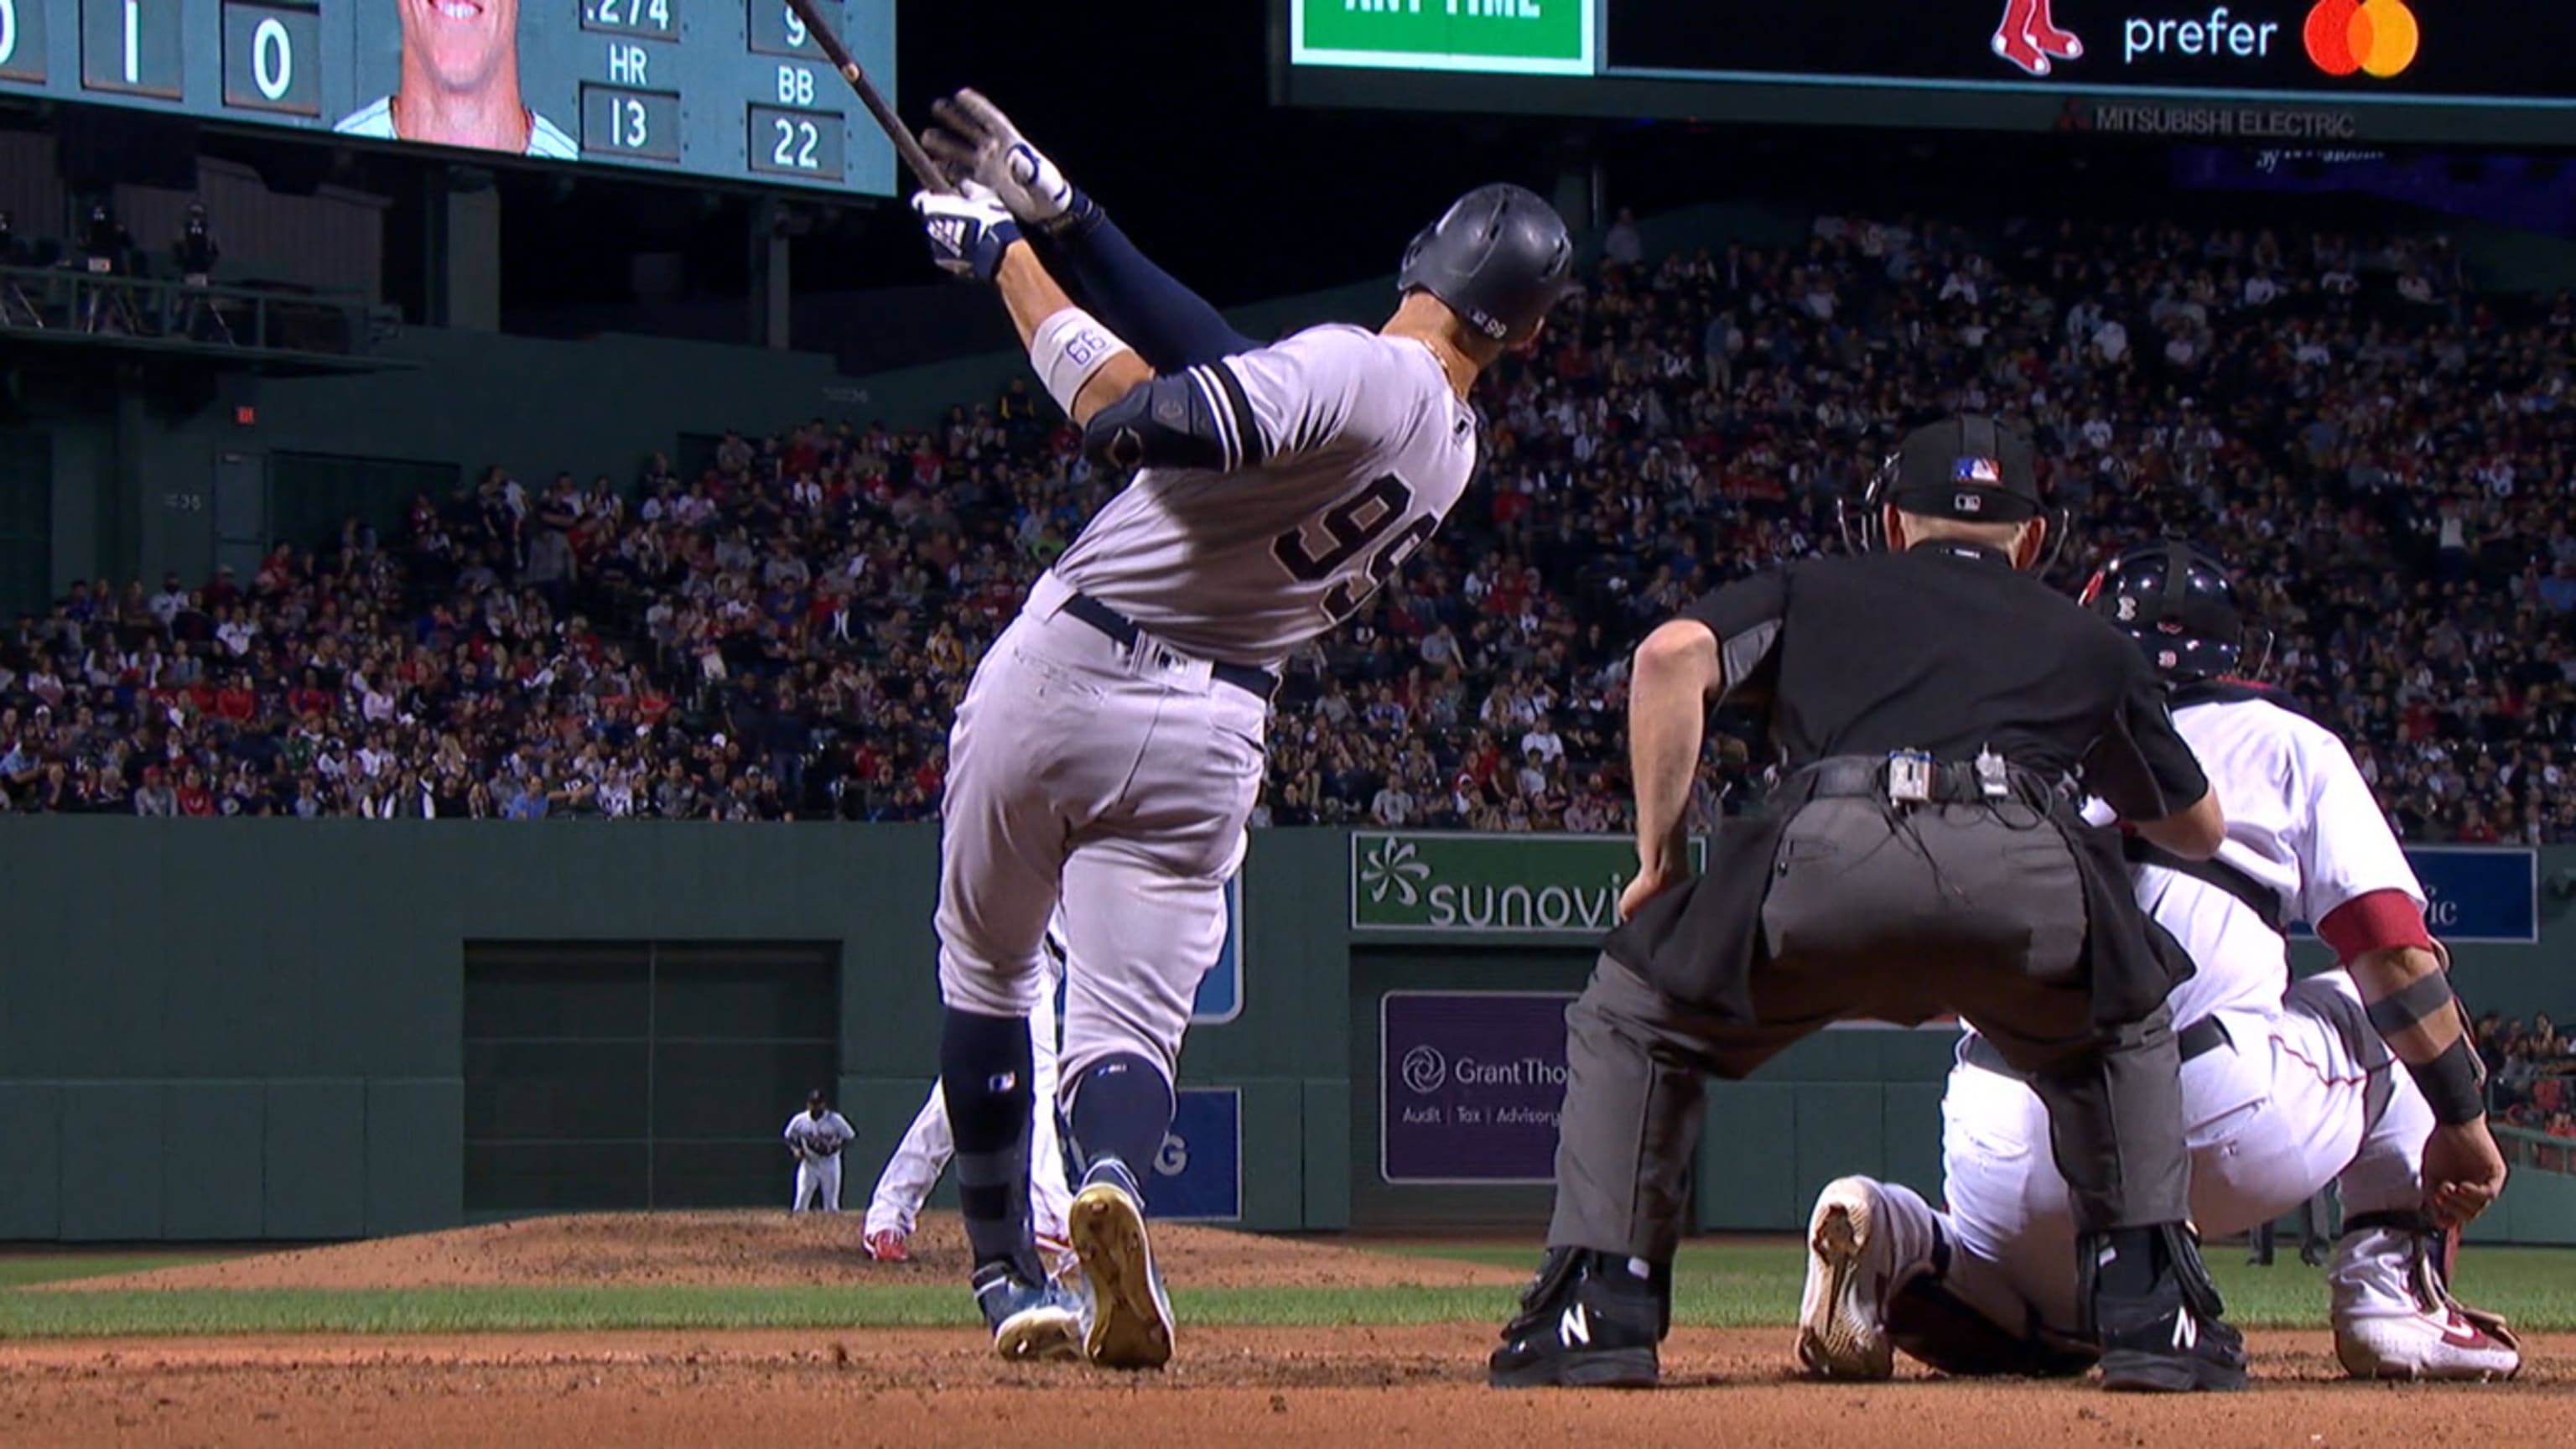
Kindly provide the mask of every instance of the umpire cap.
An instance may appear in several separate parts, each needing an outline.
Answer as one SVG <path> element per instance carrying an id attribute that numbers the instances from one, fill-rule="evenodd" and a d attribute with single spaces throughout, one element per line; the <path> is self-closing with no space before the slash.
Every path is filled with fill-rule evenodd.
<path id="1" fill-rule="evenodd" d="M 2136 643 L 2162 678 L 2177 683 L 2249 672 L 2244 660 L 2249 642 L 2259 643 L 2258 655 L 2268 653 L 2268 633 L 2248 628 L 2234 582 L 2223 563 L 2214 555 L 2180 539 L 2168 538 L 2126 550 L 2095 573 L 2085 586 L 2079 601 Z"/>
<path id="2" fill-rule="evenodd" d="M 1422 289 L 1437 297 L 1484 336 L 1509 345 L 1531 337 L 1570 284 L 1574 251 L 1566 225 L 1554 208 L 1530 190 L 1511 184 L 1489 184 L 1466 193 L 1412 240 L 1402 260 L 1398 281 L 1400 295 Z"/>
<path id="3" fill-rule="evenodd" d="M 2025 436 L 1987 416 L 1961 415 L 1922 426 L 1905 435 L 1884 473 L 1878 499 L 1910 514 L 1974 522 L 2017 523 L 2041 515 L 2042 503 L 2031 445 Z"/>

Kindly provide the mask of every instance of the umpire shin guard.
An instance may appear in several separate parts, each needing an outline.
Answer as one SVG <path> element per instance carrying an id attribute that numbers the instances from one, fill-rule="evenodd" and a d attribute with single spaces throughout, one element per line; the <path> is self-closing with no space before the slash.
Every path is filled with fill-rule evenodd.
<path id="1" fill-rule="evenodd" d="M 2166 1224 L 2083 1233 L 2078 1239 L 2078 1307 L 2086 1313 L 2085 1329 L 2100 1344 L 2104 1388 L 2119 1391 L 2174 1392 L 2241 1389 L 2246 1381 L 2246 1361 L 2240 1332 L 2220 1319 L 2224 1307 L 2198 1255 L 2196 1241 L 2182 1224 Z"/>

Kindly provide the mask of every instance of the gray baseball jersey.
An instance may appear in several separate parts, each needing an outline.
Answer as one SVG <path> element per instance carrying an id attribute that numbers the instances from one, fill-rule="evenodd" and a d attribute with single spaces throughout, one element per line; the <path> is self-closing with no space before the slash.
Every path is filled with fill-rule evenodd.
<path id="1" fill-rule="evenodd" d="M 1429 350 L 1419 343 L 1336 323 L 1306 330 L 1272 345 L 1188 370 L 1220 426 L 1226 458 L 1222 470 L 1147 468 L 1097 514 L 1054 568 L 1059 577 L 1182 650 L 1227 663 L 1276 667 L 1298 646 L 1348 617 L 1429 537 L 1460 496 L 1474 470 L 1476 421 Z"/>

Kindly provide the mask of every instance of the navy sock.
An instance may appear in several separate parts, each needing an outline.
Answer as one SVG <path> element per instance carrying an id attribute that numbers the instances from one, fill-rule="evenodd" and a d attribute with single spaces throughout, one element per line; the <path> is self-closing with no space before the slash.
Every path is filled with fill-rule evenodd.
<path id="1" fill-rule="evenodd" d="M 1139 1055 L 1124 1052 L 1097 1061 L 1080 1076 L 1072 1095 L 1070 1135 L 1085 1170 L 1108 1158 L 1120 1161 L 1140 1188 L 1152 1172 L 1174 1114 L 1173 1088 L 1158 1066 Z"/>
<path id="2" fill-rule="evenodd" d="M 961 1214 L 977 1268 L 996 1261 L 1010 1263 L 1030 1281 L 1042 1281 L 1028 1208 L 1034 1065 L 1028 1019 L 993 1017 L 950 1007 L 944 1011 L 940 1059 L 944 1095 L 954 1142 Z"/>

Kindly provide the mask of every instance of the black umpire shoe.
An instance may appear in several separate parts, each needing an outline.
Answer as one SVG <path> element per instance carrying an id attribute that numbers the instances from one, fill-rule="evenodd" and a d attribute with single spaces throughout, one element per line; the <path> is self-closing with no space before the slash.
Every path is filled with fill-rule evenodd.
<path id="1" fill-rule="evenodd" d="M 2178 1228 L 2138 1228 L 2087 1238 L 2090 1271 L 2086 1275 L 2094 1329 L 2101 1347 L 2102 1385 L 2107 1390 L 2138 1392 L 2232 1391 L 2245 1387 L 2246 1359 L 2241 1332 L 2220 1319 L 2223 1308 L 2188 1236 Z"/>
<path id="2" fill-rule="evenodd" d="M 1489 1383 L 1495 1387 L 1653 1387 L 1659 1376 L 1657 1345 L 1669 1327 L 1670 1270 L 1620 1255 L 1562 1247 L 1551 1248 L 1521 1302 L 1521 1311 L 1502 1331 L 1503 1342 L 1489 1358 Z"/>

